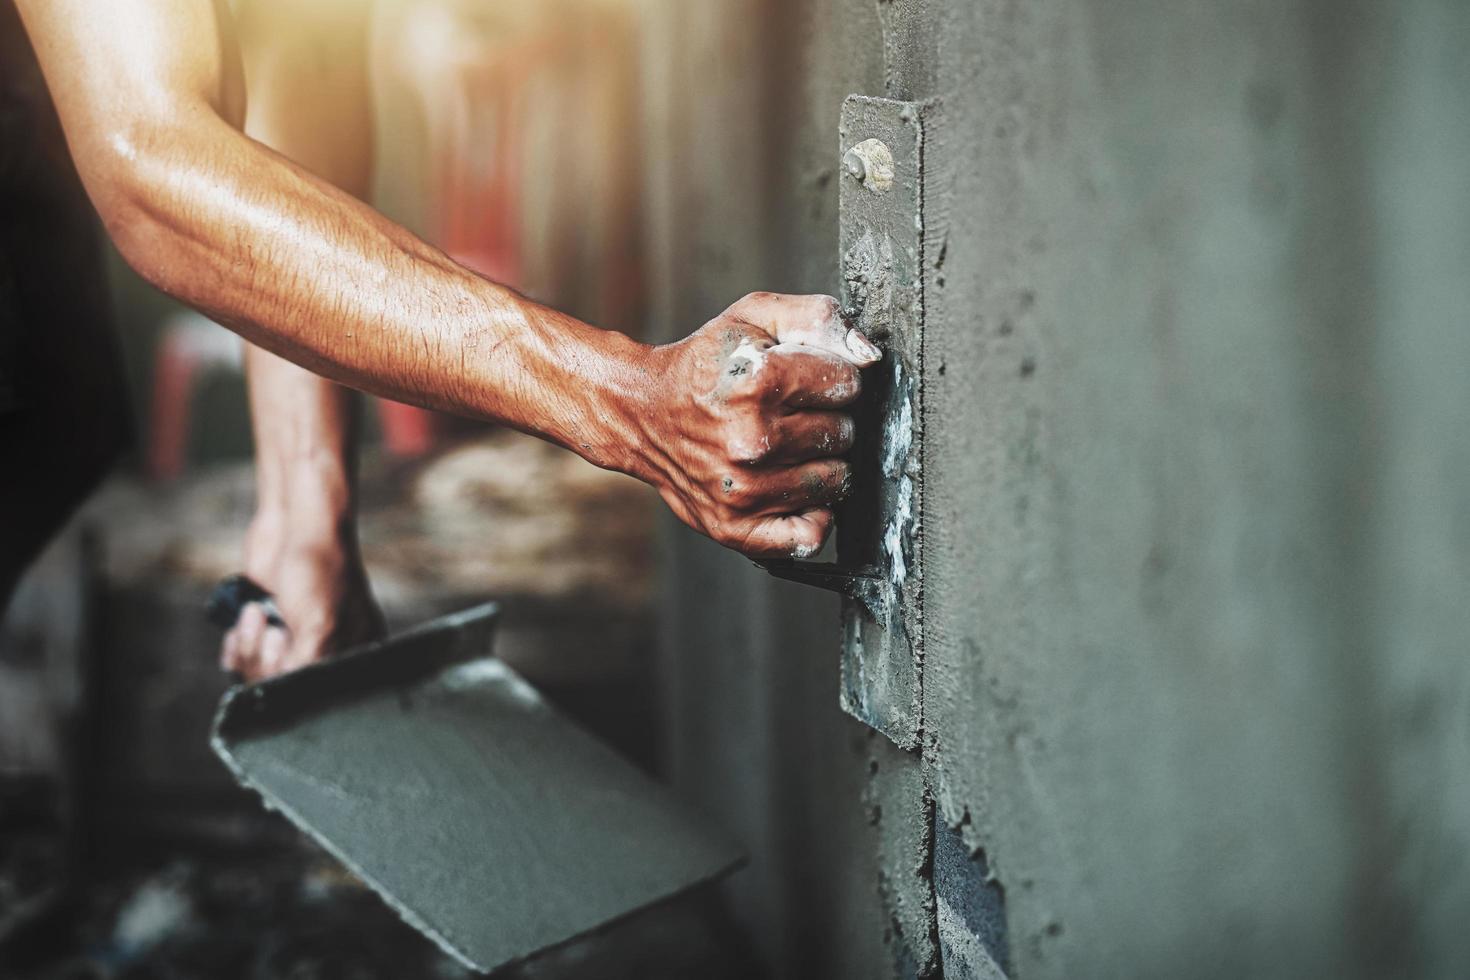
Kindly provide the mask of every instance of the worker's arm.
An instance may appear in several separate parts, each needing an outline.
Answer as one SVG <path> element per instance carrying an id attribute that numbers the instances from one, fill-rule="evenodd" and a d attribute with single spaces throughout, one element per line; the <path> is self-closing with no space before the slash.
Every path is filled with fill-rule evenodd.
<path id="1" fill-rule="evenodd" d="M 831 298 L 754 294 L 679 343 L 651 348 L 614 332 L 601 331 L 477 277 L 379 214 L 239 132 L 245 93 L 223 0 L 20 0 L 20 9 L 45 71 L 83 181 L 122 253 L 150 281 L 274 352 L 353 387 L 445 410 L 500 421 L 569 447 L 595 463 L 628 472 L 654 485 L 682 519 L 724 543 L 756 555 L 807 554 L 819 547 L 832 522 L 829 504 L 845 491 L 851 424 L 836 411 L 856 396 L 857 366 L 877 359 L 877 351 L 842 325 Z"/>
<path id="2" fill-rule="evenodd" d="M 350 391 L 253 346 L 247 350 L 247 367 L 256 450 L 257 507 L 245 537 L 243 573 L 272 594 L 284 626 L 269 626 L 265 610 L 259 604 L 247 604 L 221 644 L 221 665 L 253 680 L 298 668 L 349 647 L 382 636 L 384 621 L 372 596 L 357 540 L 356 436 L 357 412 Z"/>
<path id="3" fill-rule="evenodd" d="M 243 573 L 273 595 L 284 626 L 270 626 L 260 605 L 248 605 L 222 642 L 222 665 L 252 680 L 299 668 L 342 649 L 379 637 L 384 623 L 371 594 L 357 539 L 356 447 L 359 398 L 349 390 L 247 342 L 245 356 L 255 449 L 256 511 L 246 534 Z M 363 0 L 241 0 L 233 7 L 247 86 L 246 133 L 361 201 L 369 195 L 372 169 L 372 120 L 366 48 L 372 4 Z"/>

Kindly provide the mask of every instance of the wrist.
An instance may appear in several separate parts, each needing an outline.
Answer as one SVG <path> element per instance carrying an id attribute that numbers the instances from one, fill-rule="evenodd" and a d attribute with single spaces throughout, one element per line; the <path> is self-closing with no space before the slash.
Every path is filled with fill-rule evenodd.
<path id="1" fill-rule="evenodd" d="M 651 476 L 649 422 L 657 416 L 660 391 L 665 376 L 659 365 L 659 348 L 638 342 L 622 334 L 608 333 L 609 341 L 597 377 L 582 387 L 585 398 L 582 432 L 572 449 L 594 465 L 624 473 L 647 482 Z"/>
<path id="2" fill-rule="evenodd" d="M 274 566 L 289 551 L 314 551 L 350 554 L 356 551 L 356 498 L 354 481 L 340 457 L 308 455 L 263 465 L 257 481 L 257 504 L 245 540 L 246 574 L 259 574 Z"/>
<path id="3" fill-rule="evenodd" d="M 268 589 L 275 589 L 282 571 L 304 561 L 320 567 L 342 568 L 360 557 L 356 535 L 350 524 L 328 525 L 316 520 L 301 521 L 295 515 L 257 511 L 246 532 L 243 551 L 243 573 Z"/>
<path id="4" fill-rule="evenodd" d="M 595 328 L 559 311 L 522 301 L 524 324 L 511 331 L 512 348 L 499 344 L 490 347 L 491 359 L 481 361 L 478 387 L 485 401 L 478 414 L 547 439 L 572 451 L 597 466 L 641 477 L 644 471 L 645 423 L 657 390 L 656 349 L 619 332 Z"/>

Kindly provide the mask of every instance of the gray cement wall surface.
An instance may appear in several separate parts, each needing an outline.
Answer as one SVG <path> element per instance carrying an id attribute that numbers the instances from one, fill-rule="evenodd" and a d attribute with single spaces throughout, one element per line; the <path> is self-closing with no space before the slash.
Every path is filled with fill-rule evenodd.
<path id="1" fill-rule="evenodd" d="M 1454 0 L 1153 2 L 899 0 L 681 4 L 669 0 L 650 18 L 648 171 L 659 322 L 667 337 L 686 332 L 749 289 L 837 292 L 835 125 L 847 93 L 942 99 L 944 126 L 926 145 L 934 190 L 925 207 L 940 236 L 927 303 L 924 732 L 923 756 L 899 753 L 838 713 L 836 605 L 758 574 L 737 557 L 671 529 L 667 672 L 675 773 L 682 790 L 725 812 L 757 857 L 729 894 L 779 976 L 983 975 L 992 954 L 1016 977 L 1464 977 L 1470 969 L 1470 441 L 1470 7 Z M 1004 897 L 1005 944 L 986 944 L 988 890 L 958 868 L 934 875 L 921 859 L 954 830 L 984 857 Z M 940 829 L 923 831 L 931 797 Z"/>

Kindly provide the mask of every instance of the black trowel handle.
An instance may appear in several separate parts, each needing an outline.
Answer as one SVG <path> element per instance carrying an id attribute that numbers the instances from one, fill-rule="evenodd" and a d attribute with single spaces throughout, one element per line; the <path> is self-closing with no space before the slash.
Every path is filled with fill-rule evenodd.
<path id="1" fill-rule="evenodd" d="M 855 569 L 834 563 L 805 562 L 788 559 L 755 559 L 756 566 L 778 578 L 838 593 L 856 601 L 869 617 L 881 625 L 885 620 L 885 605 L 881 578 L 875 569 L 865 567 Z"/>
<path id="2" fill-rule="evenodd" d="M 260 603 L 266 614 L 267 625 L 282 628 L 286 627 L 271 593 L 243 574 L 237 574 L 225 578 L 215 587 L 206 604 L 205 611 L 208 621 L 226 631 L 233 628 L 245 606 L 252 603 Z"/>

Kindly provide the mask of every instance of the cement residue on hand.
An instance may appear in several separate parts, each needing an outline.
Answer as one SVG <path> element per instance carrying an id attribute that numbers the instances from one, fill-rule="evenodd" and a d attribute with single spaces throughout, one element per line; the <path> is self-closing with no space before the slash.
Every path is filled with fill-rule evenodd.
<path id="1" fill-rule="evenodd" d="M 801 560 L 809 559 L 816 555 L 822 548 L 825 543 L 825 539 L 814 544 L 810 543 L 797 543 L 793 546 L 791 554 L 793 558 Z"/>
<path id="2" fill-rule="evenodd" d="M 757 346 L 750 337 L 742 339 L 729 356 L 729 367 L 726 372 L 732 376 L 756 377 L 764 366 L 768 348 Z"/>

